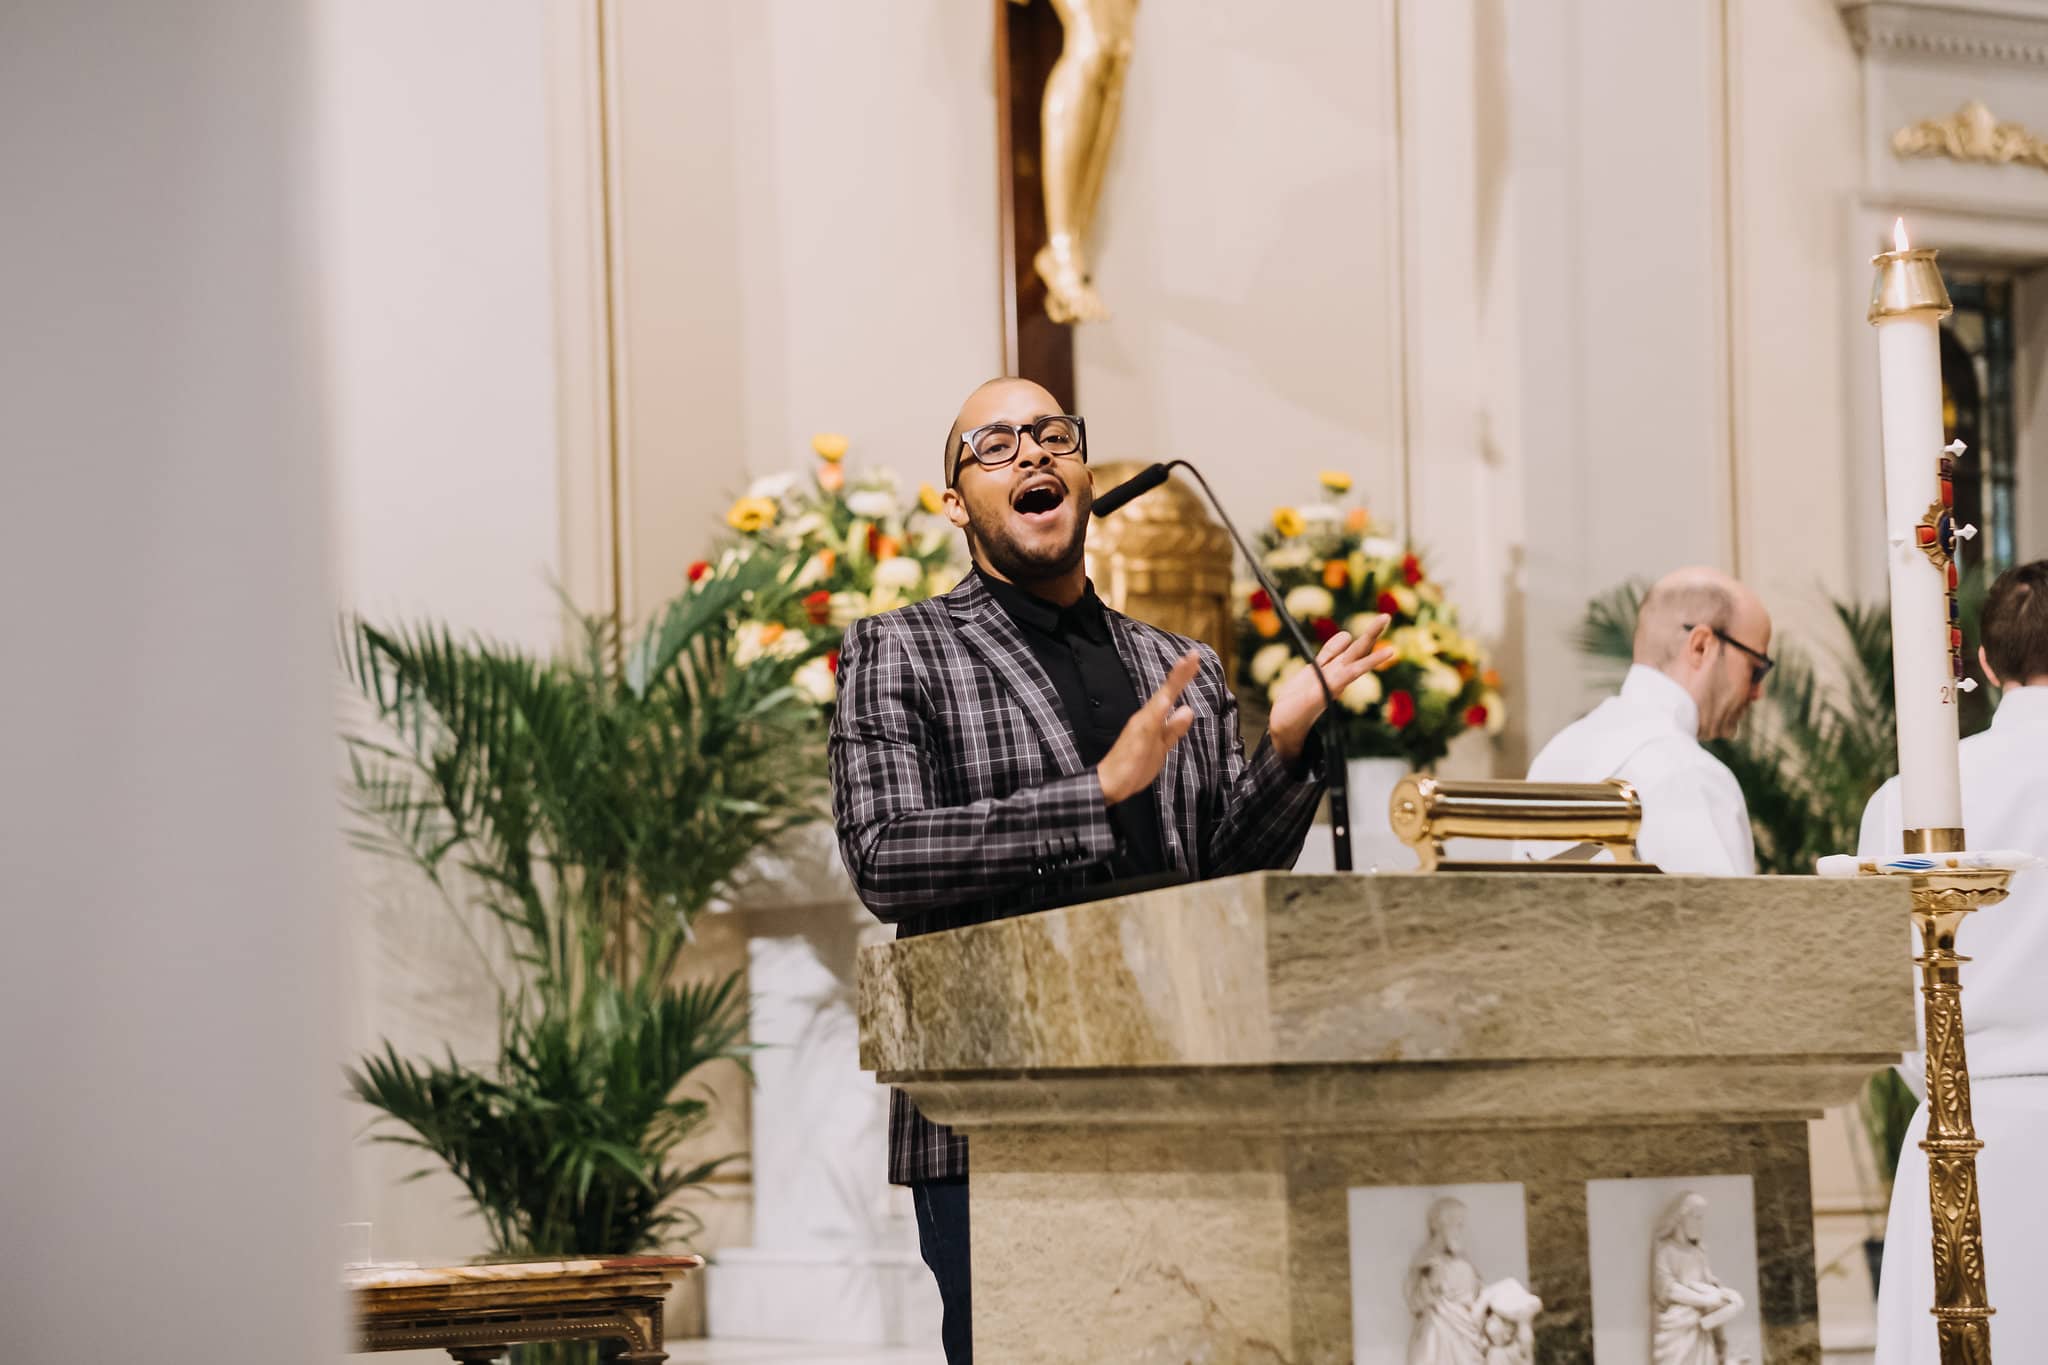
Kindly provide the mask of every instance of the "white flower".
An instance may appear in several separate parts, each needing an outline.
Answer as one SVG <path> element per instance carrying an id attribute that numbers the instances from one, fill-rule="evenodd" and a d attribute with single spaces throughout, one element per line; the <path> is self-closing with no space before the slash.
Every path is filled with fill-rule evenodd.
<path id="1" fill-rule="evenodd" d="M 747 489 L 746 496 L 764 498 L 780 501 L 794 491 L 798 483 L 798 475 L 785 472 L 763 476 L 753 481 Z"/>
<path id="2" fill-rule="evenodd" d="M 1425 690 L 1447 696 L 1454 696 L 1463 688 L 1463 681 L 1456 670 L 1439 663 L 1431 663 L 1424 666 L 1421 683 Z"/>
<path id="3" fill-rule="evenodd" d="M 1397 584 L 1388 590 L 1402 614 L 1413 616 L 1418 608 L 1418 599 L 1414 589 L 1404 584 Z"/>
<path id="4" fill-rule="evenodd" d="M 1355 638 L 1360 638 L 1370 633 L 1379 625 L 1379 617 L 1377 613 L 1369 612 L 1358 612 L 1347 618 L 1342 627 Z"/>
<path id="5" fill-rule="evenodd" d="M 1486 719 L 1483 729 L 1487 735 L 1498 735 L 1505 729 L 1506 714 L 1503 700 L 1497 692 L 1489 690 L 1482 695 L 1480 703 L 1486 710 Z"/>
<path id="6" fill-rule="evenodd" d="M 792 678 L 793 685 L 800 694 L 820 705 L 828 704 L 836 700 L 836 680 L 830 667 L 822 656 L 808 661 L 798 668 Z"/>
<path id="7" fill-rule="evenodd" d="M 931 570 L 927 580 L 927 590 L 930 595 L 936 597 L 949 592 L 958 585 L 963 576 L 962 571 L 954 565 L 946 564 Z"/>
<path id="8" fill-rule="evenodd" d="M 812 512 L 790 521 L 783 529 L 784 539 L 791 542 L 801 541 L 825 529 L 826 522 L 820 514 Z"/>
<path id="9" fill-rule="evenodd" d="M 1250 671 L 1253 681 L 1262 686 L 1269 683 L 1277 676 L 1292 653 L 1291 645 L 1283 643 L 1273 643 L 1264 646 L 1255 653 L 1250 664 Z"/>
<path id="10" fill-rule="evenodd" d="M 1289 612 L 1299 619 L 1309 619 L 1328 616 L 1334 609 L 1334 599 L 1329 591 L 1317 585 L 1310 584 L 1296 587 L 1286 595 L 1285 604 Z"/>
<path id="11" fill-rule="evenodd" d="M 1374 704 L 1378 703 L 1383 697 L 1383 687 L 1376 673 L 1367 672 L 1355 680 L 1339 694 L 1338 702 L 1352 713 L 1362 713 Z"/>
<path id="12" fill-rule="evenodd" d="M 815 554 L 805 561 L 793 581 L 793 587 L 800 589 L 808 588 L 823 581 L 827 573 L 827 562 L 824 554 Z"/>
<path id="13" fill-rule="evenodd" d="M 915 588 L 923 578 L 923 567 L 914 559 L 907 556 L 898 555 L 878 564 L 875 570 L 874 579 L 876 586 L 904 590 Z"/>
<path id="14" fill-rule="evenodd" d="M 902 603 L 901 590 L 884 584 L 878 584 L 871 593 L 869 600 L 872 613 L 877 615 L 893 610 Z"/>
<path id="15" fill-rule="evenodd" d="M 881 520 L 894 514 L 897 509 L 896 498 L 890 491 L 875 489 L 865 489 L 848 494 L 846 501 L 848 508 L 857 516 L 872 520 Z"/>
<path id="16" fill-rule="evenodd" d="M 808 643 L 803 633 L 774 623 L 748 622 L 742 624 L 735 633 L 734 664 L 744 667 L 766 657 L 792 657 L 804 653 Z"/>
<path id="17" fill-rule="evenodd" d="M 1404 554 L 1403 548 L 1399 542 L 1381 537 L 1368 537 L 1362 542 L 1361 549 L 1367 556 L 1378 559 L 1392 559 L 1398 561 Z"/>
<path id="18" fill-rule="evenodd" d="M 1334 524 L 1342 520 L 1343 510 L 1332 503 L 1311 503 L 1298 508 L 1298 514 L 1305 523 L 1314 524 Z"/>
<path id="19" fill-rule="evenodd" d="M 872 613 L 867 595 L 857 591 L 842 591 L 831 595 L 829 602 L 829 623 L 836 627 L 843 628 Z"/>
<path id="20" fill-rule="evenodd" d="M 1297 656 L 1288 660 L 1267 687 L 1268 700 L 1277 701 L 1288 682 L 1306 667 L 1305 662 Z"/>
<path id="21" fill-rule="evenodd" d="M 1313 557 L 1308 545 L 1297 542 L 1278 547 L 1265 557 L 1265 567 L 1270 571 L 1281 572 L 1307 567 Z"/>

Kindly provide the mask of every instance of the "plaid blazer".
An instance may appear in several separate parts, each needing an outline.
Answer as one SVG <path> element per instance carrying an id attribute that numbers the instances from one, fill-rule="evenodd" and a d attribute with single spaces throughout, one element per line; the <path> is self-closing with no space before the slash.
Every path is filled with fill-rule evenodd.
<path id="1" fill-rule="evenodd" d="M 1117 840 L 1093 769 L 1084 768 L 1057 693 L 1016 627 L 972 572 L 951 593 L 852 624 L 841 643 L 838 698 L 829 740 L 836 826 L 842 857 L 863 903 L 902 937 L 982 923 L 1076 899 L 1077 888 L 1102 879 Z M 1291 865 L 1300 848 L 1324 786 L 1320 770 L 1294 777 L 1266 738 L 1247 761 L 1239 736 L 1234 699 L 1214 650 L 1108 610 L 1112 635 L 1142 705 L 1186 650 L 1200 649 L 1200 670 L 1181 698 L 1196 714 L 1191 730 L 1170 753 L 1155 785 L 1168 863 L 1195 879 Z M 967 1140 L 924 1118 L 899 1090 L 891 1095 L 889 1179 L 903 1185 L 967 1175 Z"/>

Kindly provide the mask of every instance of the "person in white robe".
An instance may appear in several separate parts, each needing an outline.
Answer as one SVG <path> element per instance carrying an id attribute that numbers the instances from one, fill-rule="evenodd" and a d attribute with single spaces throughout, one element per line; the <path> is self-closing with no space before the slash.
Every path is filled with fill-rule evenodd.
<path id="1" fill-rule="evenodd" d="M 1701 740 L 1732 737 L 1770 670 L 1771 617 L 1758 596 L 1733 578 L 1710 568 L 1674 570 L 1654 585 L 1641 604 L 1634 637 L 1633 663 L 1618 694 L 1555 735 L 1529 767 L 1529 781 L 1594 782 L 1618 777 L 1634 786 L 1643 807 L 1638 852 L 1667 873 L 1739 876 L 1755 872 L 1754 844 L 1745 800 L 1733 773 L 1702 746 Z M 1560 844 L 1527 842 L 1517 845 L 1517 856 L 1545 858 L 1563 850 Z"/>
<path id="2" fill-rule="evenodd" d="M 2048 868 L 2017 873 L 2007 901 L 1969 916 L 1958 931 L 1957 950 L 1970 959 L 1960 970 L 1974 1125 L 1985 1146 L 1977 1159 L 1988 1296 L 1993 1307 L 1992 1341 L 1999 1360 L 2048 1360 L 2048 1296 L 2039 1292 L 2048 1268 L 2048 1002 Z M 1984 677 L 2002 691 L 1992 726 L 1959 746 L 1964 827 L 1969 848 L 2048 854 L 2048 560 L 2009 569 L 1993 584 L 1983 612 L 1979 658 Z M 1878 1308 L 1876 1365 L 1939 1365 L 1925 1154 L 1917 1146 L 1927 1130 L 1924 1104 L 1906 1135 L 1890 1204 Z M 1862 823 L 1858 856 L 1873 860 L 1902 855 L 1902 817 L 1896 777 L 1871 798 Z M 1924 1091 L 1924 1059 L 1916 1052 L 1900 1064 L 1916 1095 Z"/>

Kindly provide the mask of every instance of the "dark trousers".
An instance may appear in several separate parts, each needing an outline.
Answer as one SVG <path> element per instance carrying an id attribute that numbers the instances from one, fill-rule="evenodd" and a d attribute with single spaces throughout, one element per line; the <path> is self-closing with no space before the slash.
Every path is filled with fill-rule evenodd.
<path id="1" fill-rule="evenodd" d="M 964 1178 L 912 1184 L 922 1257 L 936 1278 L 943 1306 L 942 1339 L 948 1365 L 972 1365 L 972 1339 L 968 1180 Z"/>

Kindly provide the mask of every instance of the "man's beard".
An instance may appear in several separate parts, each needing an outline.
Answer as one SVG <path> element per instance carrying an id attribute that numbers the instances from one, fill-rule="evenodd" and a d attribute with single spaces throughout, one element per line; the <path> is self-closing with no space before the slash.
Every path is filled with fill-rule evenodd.
<path id="1" fill-rule="evenodd" d="M 1019 544 L 1002 525 L 991 533 L 975 527 L 970 528 L 973 545 L 987 565 L 1004 580 L 1021 583 L 1051 580 L 1070 572 L 1084 561 L 1089 510 L 1077 504 L 1074 531 L 1068 544 L 1049 551 L 1033 551 Z"/>

